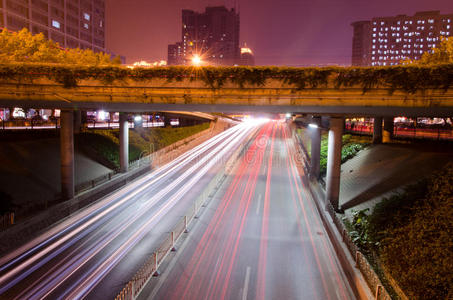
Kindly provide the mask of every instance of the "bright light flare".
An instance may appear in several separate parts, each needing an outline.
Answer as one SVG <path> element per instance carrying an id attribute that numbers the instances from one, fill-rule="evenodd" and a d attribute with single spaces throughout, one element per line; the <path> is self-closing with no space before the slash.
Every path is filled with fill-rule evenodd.
<path id="1" fill-rule="evenodd" d="M 142 117 L 139 115 L 138 115 L 134 117 L 134 121 L 137 122 L 138 122 L 142 121 Z"/>
<path id="2" fill-rule="evenodd" d="M 309 126 L 309 128 L 316 129 L 318 128 L 318 125 L 313 123 L 311 123 L 307 126 Z"/>
<path id="3" fill-rule="evenodd" d="M 103 121 L 106 120 L 106 112 L 102 110 L 100 110 L 99 112 L 98 110 L 97 116 L 99 121 Z"/>
<path id="4" fill-rule="evenodd" d="M 202 60 L 200 56 L 198 55 L 194 55 L 192 59 L 192 64 L 195 66 L 200 66 L 202 64 Z"/>
<path id="5" fill-rule="evenodd" d="M 244 118 L 244 123 L 247 125 L 256 126 L 264 124 L 270 121 L 270 120 L 271 119 L 262 117 L 258 118 L 248 117 L 249 118 Z"/>

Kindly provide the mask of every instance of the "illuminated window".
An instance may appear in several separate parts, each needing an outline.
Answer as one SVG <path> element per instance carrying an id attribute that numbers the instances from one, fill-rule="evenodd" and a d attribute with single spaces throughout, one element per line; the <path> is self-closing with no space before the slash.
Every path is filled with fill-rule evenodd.
<path id="1" fill-rule="evenodd" d="M 89 25 L 86 23 L 85 22 L 83 26 L 85 29 L 89 29 Z"/>
<path id="2" fill-rule="evenodd" d="M 446 29 L 450 29 L 450 25 L 448 25 L 447 24 Z"/>
<path id="3" fill-rule="evenodd" d="M 373 28 L 374 33 L 377 29 L 375 28 Z"/>
<path id="4" fill-rule="evenodd" d="M 60 22 L 56 21 L 57 20 L 52 20 L 52 26 L 56 28 L 60 29 Z"/>
<path id="5" fill-rule="evenodd" d="M 85 20 L 90 21 L 90 15 L 88 13 L 84 13 L 83 15 Z"/>

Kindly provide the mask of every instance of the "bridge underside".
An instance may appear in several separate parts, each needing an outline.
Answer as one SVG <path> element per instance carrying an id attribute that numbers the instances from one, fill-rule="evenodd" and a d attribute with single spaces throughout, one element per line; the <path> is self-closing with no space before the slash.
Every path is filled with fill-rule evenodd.
<path id="1" fill-rule="evenodd" d="M 101 109 L 106 111 L 140 113 L 160 111 L 172 111 L 199 112 L 212 113 L 216 112 L 227 113 L 245 113 L 249 114 L 258 113 L 301 113 L 334 116 L 360 116 L 364 117 L 383 116 L 429 117 L 451 117 L 453 114 L 453 109 L 442 107 L 409 107 L 389 106 L 385 107 L 343 106 L 316 106 L 294 105 L 240 105 L 218 104 L 163 104 L 141 103 L 127 103 L 85 102 L 45 101 L 31 101 L 27 100 L 17 101 L 0 100 L 0 107 L 22 107 L 50 109 L 87 110 L 97 110 Z"/>
<path id="2" fill-rule="evenodd" d="M 56 108 L 73 110 L 90 110 L 103 109 L 107 111 L 132 112 L 173 111 L 220 112 L 229 113 L 251 113 L 256 112 L 279 113 L 294 112 L 335 116 L 395 116 L 399 115 L 419 117 L 439 117 L 446 116 L 451 117 L 453 109 L 453 90 L 431 89 L 420 90 L 414 93 L 386 88 L 375 88 L 365 91 L 360 87 L 337 88 L 330 87 L 320 88 L 309 88 L 300 90 L 272 82 L 263 87 L 241 87 L 229 86 L 218 88 L 208 88 L 199 83 L 187 82 L 170 83 L 163 81 L 153 82 L 138 86 L 127 83 L 120 85 L 104 85 L 98 82 L 83 82 L 78 87 L 66 88 L 59 84 L 41 80 L 32 83 L 12 82 L 0 82 L 0 107 Z"/>

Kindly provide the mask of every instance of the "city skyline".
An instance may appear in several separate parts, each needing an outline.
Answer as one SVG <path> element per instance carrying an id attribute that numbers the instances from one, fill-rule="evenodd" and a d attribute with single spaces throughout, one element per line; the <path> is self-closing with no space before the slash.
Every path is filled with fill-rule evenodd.
<path id="1" fill-rule="evenodd" d="M 261 1 L 251 0 L 239 2 L 241 22 L 240 44 L 246 43 L 254 52 L 257 65 L 280 65 L 299 66 L 336 64 L 349 65 L 351 61 L 353 22 L 370 19 L 380 16 L 394 16 L 400 14 L 414 15 L 416 11 L 439 10 L 443 14 L 453 13 L 453 6 L 447 0 L 435 0 L 428 2 L 421 0 L 394 2 L 388 0 L 380 1 L 343 1 L 340 6 L 338 1 L 324 0 L 308 3 L 303 3 L 296 1 L 279 1 L 265 0 Z M 230 8 L 234 6 L 234 1 L 182 0 L 168 1 L 164 3 L 139 0 L 132 1 L 118 0 L 106 0 L 107 29 L 106 34 L 107 49 L 126 56 L 128 63 L 140 60 L 157 61 L 166 58 L 168 45 L 180 39 L 181 13 L 182 9 L 201 11 L 207 6 L 226 5 Z"/>

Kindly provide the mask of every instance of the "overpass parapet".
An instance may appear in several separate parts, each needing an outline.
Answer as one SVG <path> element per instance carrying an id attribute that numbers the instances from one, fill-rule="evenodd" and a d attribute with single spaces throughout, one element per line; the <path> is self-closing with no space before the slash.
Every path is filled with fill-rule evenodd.
<path id="1" fill-rule="evenodd" d="M 380 115 L 385 115 L 385 110 L 399 109 L 391 113 L 404 112 L 420 116 L 428 114 L 439 115 L 450 115 L 453 108 L 453 65 L 444 65 L 432 67 L 422 67 L 406 66 L 383 68 L 291 68 L 262 67 L 252 68 L 241 67 L 235 68 L 202 68 L 176 67 L 141 69 L 131 69 L 116 67 L 86 67 L 11 65 L 0 65 L 0 105 L 14 105 L 65 108 L 91 108 L 100 106 L 107 109 L 127 110 L 126 105 L 132 111 L 151 106 L 155 109 L 168 110 L 178 110 L 219 111 L 302 111 L 324 113 L 342 113 L 372 114 L 372 108 L 378 108 Z"/>

